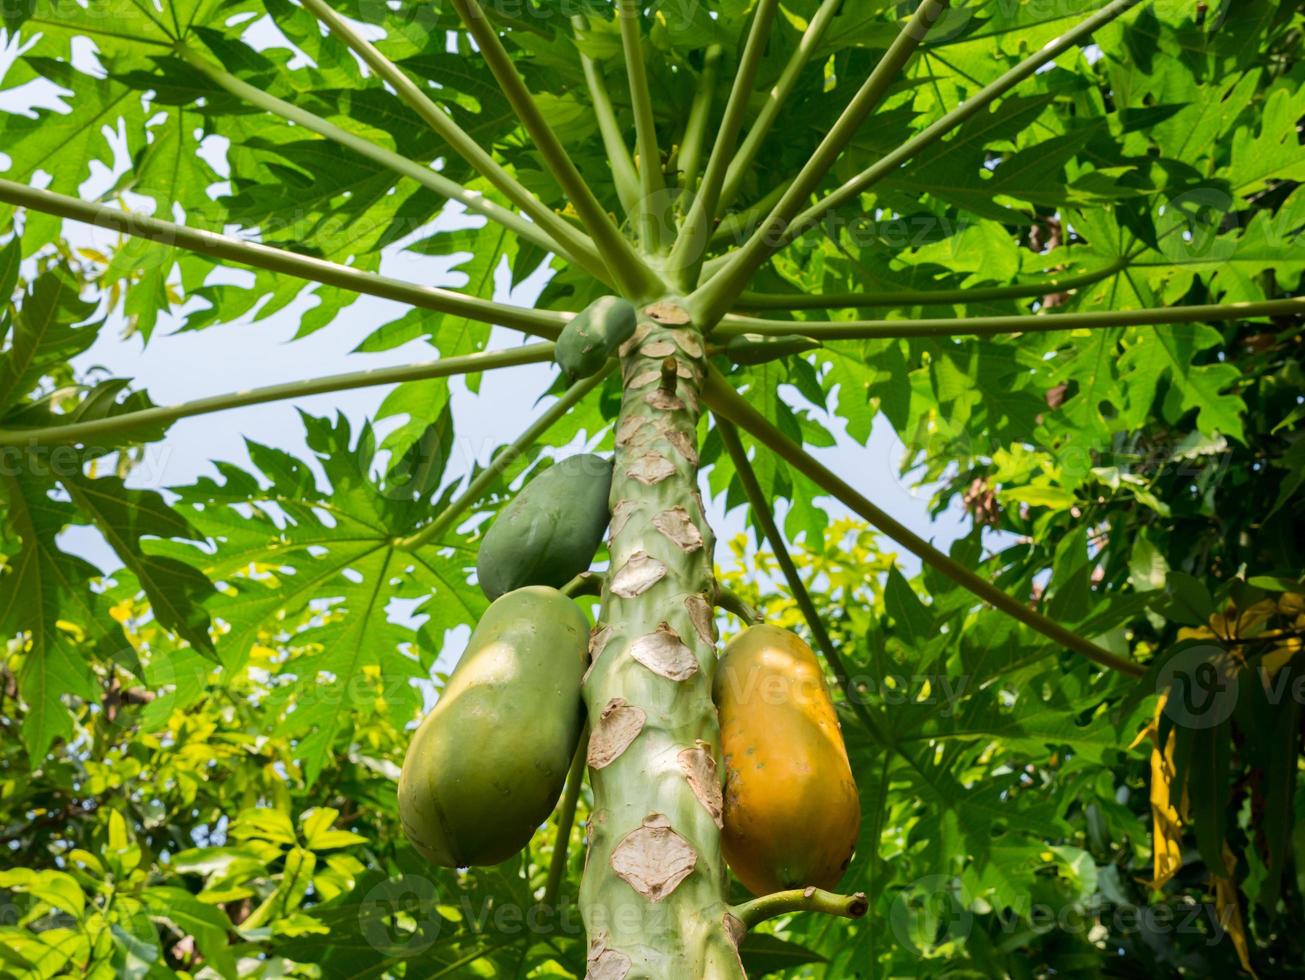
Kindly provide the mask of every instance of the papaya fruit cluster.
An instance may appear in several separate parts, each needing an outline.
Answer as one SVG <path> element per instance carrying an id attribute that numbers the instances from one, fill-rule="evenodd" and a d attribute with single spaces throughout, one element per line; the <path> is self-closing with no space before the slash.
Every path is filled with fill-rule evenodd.
<path id="1" fill-rule="evenodd" d="M 588 662 L 589 622 L 578 606 L 559 588 L 590 567 L 608 524 L 612 462 L 597 455 L 579 455 L 566 459 L 540 474 L 503 509 L 482 540 L 477 562 L 478 582 L 492 603 L 481 618 L 437 702 L 415 732 L 405 757 L 398 789 L 399 814 L 406 836 L 428 861 L 446 867 L 497 864 L 520 851 L 557 805 L 584 725 L 580 683 Z"/>
<path id="2" fill-rule="evenodd" d="M 610 519 L 611 460 L 589 454 L 570 457 L 537 475 L 501 512 L 483 538 L 476 563 L 479 583 L 490 602 L 435 706 L 414 733 L 402 768 L 398 793 L 399 812 L 406 835 L 425 858 L 444 867 L 496 864 L 520 852 L 557 804 L 583 730 L 582 679 L 588 664 L 589 621 L 561 587 L 590 568 Z M 748 628 L 727 645 L 718 662 L 712 692 L 720 723 L 723 761 L 723 848 L 726 861 L 746 888 L 758 896 L 793 887 L 834 888 L 850 861 L 860 825 L 859 800 L 839 726 L 819 662 L 808 646 L 792 632 L 764 625 Z M 594 373 L 634 329 L 634 311 L 601 300 L 571 322 L 558 345 L 558 362 L 575 377 Z"/>

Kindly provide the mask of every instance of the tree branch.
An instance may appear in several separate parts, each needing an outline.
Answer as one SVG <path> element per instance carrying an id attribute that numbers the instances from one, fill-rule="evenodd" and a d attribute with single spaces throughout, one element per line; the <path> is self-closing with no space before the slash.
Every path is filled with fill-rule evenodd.
<path id="1" fill-rule="evenodd" d="M 184 60 L 226 91 L 256 107 L 290 121 L 343 146 L 392 171 L 415 181 L 443 196 L 456 201 L 548 251 L 558 253 L 580 267 L 585 268 L 584 258 L 571 252 L 542 227 L 499 205 L 482 194 L 469 190 L 432 169 L 341 128 L 314 114 L 269 94 L 229 73 L 188 48 L 180 47 L 176 51 Z M 605 274 L 606 269 L 600 266 L 597 272 Z"/>
<path id="2" fill-rule="evenodd" d="M 656 299 L 663 291 L 663 285 L 658 277 L 643 261 L 623 236 L 585 181 L 542 113 L 518 72 L 510 56 L 477 0 L 451 0 L 523 127 L 535 144 L 535 148 L 588 231 L 618 286 L 629 299 Z"/>
<path id="3" fill-rule="evenodd" d="M 463 493 L 453 501 L 429 524 L 409 536 L 395 540 L 394 546 L 401 550 L 414 550 L 432 542 L 451 527 L 473 505 L 478 501 L 498 477 L 558 421 L 595 388 L 602 383 L 616 365 L 610 361 L 606 369 L 573 385 L 511 444 L 500 451 L 482 471 L 471 482 Z"/>
<path id="4" fill-rule="evenodd" d="M 701 168 L 703 151 L 710 122 L 720 61 L 723 53 L 721 45 L 712 43 L 705 51 L 703 67 L 686 122 L 685 131 L 677 156 L 677 165 L 680 181 L 680 193 L 677 199 L 677 208 L 681 211 L 690 204 L 697 185 Z"/>
<path id="5" fill-rule="evenodd" d="M 852 674 L 832 640 L 807 591 L 776 522 L 773 513 L 748 458 L 734 425 L 718 414 L 714 420 L 742 484 L 751 509 L 780 566 L 792 595 L 807 622 L 818 647 L 827 660 L 847 703 L 879 744 L 890 744 L 882 728 L 866 707 L 861 694 L 854 689 Z"/>
<path id="6" fill-rule="evenodd" d="M 1094 662 L 1129 676 L 1140 677 L 1145 673 L 1142 667 L 1117 656 L 1049 619 L 998 589 L 989 582 L 931 545 L 871 502 L 813 458 L 749 404 L 713 367 L 709 369 L 702 393 L 704 402 L 716 413 L 743 428 L 823 489 L 927 564 L 990 604 L 1064 647 L 1086 657 Z"/>
<path id="7" fill-rule="evenodd" d="M 744 292 L 735 305 L 736 309 L 746 311 L 858 309 L 891 306 L 940 305 L 963 304 L 1038 297 L 1072 290 L 1095 284 L 1119 273 L 1128 266 L 1128 261 L 1122 258 L 1103 268 L 1075 275 L 1049 278 L 1038 282 L 999 286 L 834 293 L 782 293 Z"/>
<path id="8" fill-rule="evenodd" d="M 387 84 L 455 151 L 513 203 L 558 241 L 565 245 L 568 252 L 582 258 L 586 271 L 606 281 L 605 264 L 592 241 L 556 214 L 511 175 L 395 64 L 361 36 L 323 0 L 300 0 L 303 5 Z"/>
<path id="9" fill-rule="evenodd" d="M 809 22 L 796 48 L 793 52 L 728 168 L 721 194 L 718 210 L 724 211 L 732 204 L 750 167 L 756 158 L 779 113 L 838 10 L 842 7 L 844 0 L 824 0 Z"/>
<path id="10" fill-rule="evenodd" d="M 721 191 L 745 116 L 755 80 L 778 5 L 778 0 L 758 0 L 749 32 L 715 141 L 697 194 L 693 199 L 668 260 L 667 270 L 680 287 L 687 290 L 695 285 L 708 248 L 712 226 L 717 214 Z"/>
<path id="11" fill-rule="evenodd" d="M 1129 311 L 1097 311 L 1073 313 L 917 320 L 785 321 L 728 315 L 715 331 L 718 336 L 749 334 L 768 336 L 791 336 L 797 334 L 820 341 L 947 336 L 978 336 L 1118 327 L 1161 325 L 1288 315 L 1305 313 L 1305 296 L 1278 300 L 1169 307 Z"/>
<path id="12" fill-rule="evenodd" d="M 865 121 L 881 102 L 950 0 L 921 0 L 915 11 L 768 217 L 741 249 L 731 257 L 722 269 L 689 298 L 698 322 L 713 324 L 730 308 L 756 272 L 780 247 L 784 234 L 804 203 L 816 189 Z"/>
<path id="13" fill-rule="evenodd" d="M 640 191 L 639 176 L 619 124 L 601 67 L 580 50 L 579 59 L 593 105 L 596 118 L 612 172 L 615 189 L 626 214 L 632 216 L 638 206 Z M 573 28 L 576 35 L 587 28 L 587 21 L 582 15 L 572 17 Z"/>
<path id="14" fill-rule="evenodd" d="M 963 123 L 980 110 L 1033 74 L 1069 48 L 1090 36 L 1095 30 L 1126 12 L 1144 0 L 1113 0 L 1109 4 L 1042 48 L 986 86 L 969 99 L 798 216 L 784 233 L 781 246 L 818 223 L 824 214 L 856 197 Z"/>
<path id="15" fill-rule="evenodd" d="M 850 895 L 842 895 L 811 887 L 773 893 L 732 907 L 728 912 L 742 922 L 745 927 L 750 928 L 766 920 L 794 912 L 816 912 L 853 919 L 863 918 L 869 909 L 866 895 L 860 892 Z"/>
<path id="16" fill-rule="evenodd" d="M 660 252 L 663 244 L 662 216 L 657 213 L 658 206 L 666 206 L 665 186 L 648 78 L 643 56 L 640 20 L 642 4 L 634 0 L 618 0 L 617 12 L 635 121 L 640 197 L 635 216 L 640 241 L 645 251 Z"/>
<path id="17" fill-rule="evenodd" d="M 550 340 L 557 337 L 568 318 L 559 313 L 516 307 L 437 288 L 421 286 L 278 248 L 245 241 L 124 210 L 116 209 L 0 179 L 0 201 L 68 219 L 90 224 L 219 259 L 287 275 L 490 324 L 502 325 Z"/>
<path id="18" fill-rule="evenodd" d="M 487 370 L 552 360 L 553 343 L 542 343 L 503 351 L 485 352 L 426 362 L 333 375 L 309 380 L 246 390 L 194 400 L 170 406 L 161 406 L 88 421 L 36 428 L 0 430 L 0 446 L 23 446 L 85 444 L 88 440 L 122 435 L 189 417 L 259 404 L 352 389 L 481 372 Z"/>

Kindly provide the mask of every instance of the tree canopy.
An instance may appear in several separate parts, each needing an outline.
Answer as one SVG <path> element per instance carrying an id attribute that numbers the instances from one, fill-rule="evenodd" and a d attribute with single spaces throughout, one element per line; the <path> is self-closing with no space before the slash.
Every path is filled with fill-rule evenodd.
<path id="1" fill-rule="evenodd" d="M 1305 376 L 1303 369 L 1305 18 L 1296 3 L 1061 0 L 1051 3 L 794 0 L 377 3 L 370 0 L 114 0 L 86 5 L 26 0 L 0 7 L 10 55 L 0 96 L 50 82 L 64 105 L 0 114 L 0 727 L 0 963 L 16 976 L 585 976 L 588 946 L 575 904 L 593 795 L 586 785 L 518 858 L 496 867 L 444 872 L 421 862 L 399 829 L 394 786 L 411 728 L 446 677 L 449 650 L 488 606 L 472 574 L 483 530 L 514 493 L 574 441 L 611 453 L 624 387 L 620 371 L 548 386 L 530 428 L 505 418 L 502 451 L 467 474 L 452 467 L 451 379 L 552 360 L 554 340 L 573 314 L 614 291 L 646 304 L 674 293 L 702 332 L 697 459 L 704 497 L 749 514 L 749 533 L 717 548 L 725 637 L 756 613 L 805 636 L 825 655 L 864 812 L 860 846 L 841 887 L 867 895 L 865 919 L 787 914 L 748 934 L 740 951 L 749 976 L 1293 974 L 1305 956 L 1305 785 L 1301 781 L 1305 616 Z M 298 335 L 333 329 L 362 293 L 409 307 L 370 333 L 362 352 L 427 342 L 430 361 L 159 405 L 129 378 L 103 377 L 81 355 L 107 330 L 167 345 L 166 331 L 223 330 L 312 298 Z M 367 424 L 303 413 L 304 459 L 247 436 L 250 465 L 220 460 L 187 486 L 151 486 L 136 474 L 142 446 L 165 440 L 176 419 L 245 404 L 386 385 Z M 880 510 L 867 471 L 834 474 L 807 450 L 868 440 L 874 425 L 888 425 L 907 449 L 896 477 L 925 490 L 932 514 L 963 505 L 968 531 L 943 554 Z M 456 289 L 383 277 L 381 258 L 403 249 L 463 276 Z M 120 564 L 99 568 L 65 545 L 70 527 L 97 531 Z M 543 269 L 547 281 L 532 309 L 502 302 L 495 276 L 518 284 Z M 520 331 L 530 342 L 488 350 L 494 326 Z"/>

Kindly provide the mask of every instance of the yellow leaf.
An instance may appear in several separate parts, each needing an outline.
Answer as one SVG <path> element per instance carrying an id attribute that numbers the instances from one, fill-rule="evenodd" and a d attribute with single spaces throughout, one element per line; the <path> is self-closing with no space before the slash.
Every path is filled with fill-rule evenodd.
<path id="1" fill-rule="evenodd" d="M 1147 738 L 1152 740 L 1150 798 L 1153 820 L 1153 844 L 1154 868 L 1151 886 L 1158 890 L 1182 869 L 1181 845 L 1182 823 L 1180 812 L 1171 799 L 1171 790 L 1174 773 L 1175 732 L 1171 729 L 1162 750 L 1159 737 L 1159 722 L 1167 700 L 1167 694 L 1161 694 L 1151 723 L 1141 731 L 1129 748 L 1134 748 Z"/>
<path id="2" fill-rule="evenodd" d="M 1303 641 L 1298 637 L 1293 637 L 1282 641 L 1276 644 L 1269 653 L 1265 655 L 1261 663 L 1262 668 L 1268 679 L 1273 679 L 1279 671 L 1302 649 Z"/>
<path id="3" fill-rule="evenodd" d="M 111 618 L 121 625 L 126 623 L 131 619 L 133 610 L 131 599 L 124 599 L 110 608 L 109 611 Z"/>
<path id="4" fill-rule="evenodd" d="M 1257 976 L 1251 964 L 1247 939 L 1234 874 L 1236 863 L 1233 853 L 1225 841 L 1223 854 L 1226 874 L 1214 875 L 1217 917 L 1220 924 L 1232 940 L 1243 969 L 1253 978 Z"/>

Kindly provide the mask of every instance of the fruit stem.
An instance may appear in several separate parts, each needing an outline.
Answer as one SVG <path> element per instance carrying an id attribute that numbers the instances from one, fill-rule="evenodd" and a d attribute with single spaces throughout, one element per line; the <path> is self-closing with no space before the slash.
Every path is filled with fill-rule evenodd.
<path id="1" fill-rule="evenodd" d="M 585 571 L 576 576 L 561 589 L 563 593 L 572 598 L 580 596 L 599 596 L 605 583 L 605 576 L 600 573 Z"/>
<path id="2" fill-rule="evenodd" d="M 790 913 L 808 911 L 855 919 L 864 917 L 868 910 L 868 901 L 865 893 L 859 892 L 849 895 L 836 894 L 812 887 L 778 892 L 732 907 L 729 913 L 749 928 L 766 920 Z"/>
<path id="3" fill-rule="evenodd" d="M 559 809 L 555 843 L 542 900 L 543 906 L 550 909 L 556 906 L 561 884 L 565 874 L 571 834 L 578 802 L 585 775 L 585 762 L 589 731 L 587 724 L 583 730 L 568 776 L 566 787 Z"/>
<path id="4" fill-rule="evenodd" d="M 716 594 L 716 605 L 720 608 L 731 613 L 749 625 L 759 624 L 764 621 L 763 615 L 736 593 L 726 588 L 718 586 Z"/>

